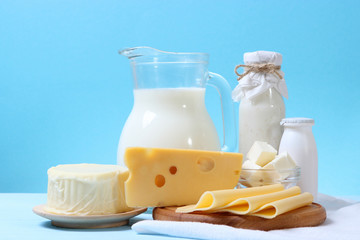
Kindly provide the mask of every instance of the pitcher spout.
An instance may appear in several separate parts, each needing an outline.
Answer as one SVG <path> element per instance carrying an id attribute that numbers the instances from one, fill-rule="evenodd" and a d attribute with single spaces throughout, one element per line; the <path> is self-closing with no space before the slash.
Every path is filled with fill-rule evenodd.
<path id="1" fill-rule="evenodd" d="M 170 52 L 159 50 L 151 47 L 144 46 L 138 47 L 126 48 L 119 51 L 119 55 L 120 54 L 130 59 L 134 63 L 138 64 L 145 63 L 151 63 L 155 64 L 162 63 L 196 63 L 207 64 L 208 60 L 208 54 L 204 53 L 190 53 Z"/>
<path id="2" fill-rule="evenodd" d="M 144 46 L 142 47 L 135 47 L 123 49 L 119 51 L 119 55 L 120 54 L 130 59 L 132 59 L 137 57 L 150 56 L 155 56 L 165 54 L 172 54 L 171 52 L 167 52 L 156 49 L 151 47 Z"/>

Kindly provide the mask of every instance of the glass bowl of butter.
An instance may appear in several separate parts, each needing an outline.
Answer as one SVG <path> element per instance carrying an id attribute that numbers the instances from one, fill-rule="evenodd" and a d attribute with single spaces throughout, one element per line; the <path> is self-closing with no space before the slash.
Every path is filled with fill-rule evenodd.
<path id="1" fill-rule="evenodd" d="M 255 141 L 246 156 L 247 160 L 243 163 L 239 181 L 237 187 L 237 188 L 262 186 L 280 183 L 284 185 L 285 189 L 296 185 L 300 178 L 300 168 L 292 158 L 287 151 L 279 153 L 272 146 L 265 142 Z"/>
<path id="2" fill-rule="evenodd" d="M 262 186 L 280 183 L 286 188 L 290 188 L 291 187 L 296 186 L 300 178 L 300 167 L 296 166 L 296 167 L 289 169 L 280 169 L 282 170 L 274 169 L 262 169 L 264 168 L 255 169 L 243 168 L 241 171 L 240 178 L 238 184 L 236 188 L 242 188 Z"/>

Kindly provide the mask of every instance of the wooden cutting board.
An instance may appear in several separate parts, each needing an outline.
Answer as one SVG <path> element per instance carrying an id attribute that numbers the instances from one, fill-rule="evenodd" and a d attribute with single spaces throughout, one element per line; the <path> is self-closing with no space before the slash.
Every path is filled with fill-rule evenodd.
<path id="1" fill-rule="evenodd" d="M 319 204 L 313 203 L 311 204 L 280 215 L 272 219 L 267 219 L 255 216 L 239 215 L 228 213 L 204 213 L 200 212 L 188 213 L 176 213 L 175 211 L 176 207 L 153 208 L 153 218 L 156 220 L 181 221 L 200 222 L 225 225 L 231 226 L 236 228 L 240 228 L 258 230 L 266 230 L 264 231 L 279 229 L 315 226 L 319 225 L 325 221 L 326 217 L 326 209 Z"/>

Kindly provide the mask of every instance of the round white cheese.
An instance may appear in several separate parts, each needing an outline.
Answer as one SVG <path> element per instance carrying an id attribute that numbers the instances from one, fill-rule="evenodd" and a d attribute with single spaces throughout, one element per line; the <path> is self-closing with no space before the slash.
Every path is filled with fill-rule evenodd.
<path id="1" fill-rule="evenodd" d="M 116 165 L 84 164 L 70 164 L 68 165 L 59 165 L 48 170 L 48 182 L 47 205 L 45 210 L 52 213 L 71 215 L 99 215 L 120 213 L 132 209 L 127 206 L 125 202 L 124 183 L 127 179 L 129 174 L 126 168 Z"/>

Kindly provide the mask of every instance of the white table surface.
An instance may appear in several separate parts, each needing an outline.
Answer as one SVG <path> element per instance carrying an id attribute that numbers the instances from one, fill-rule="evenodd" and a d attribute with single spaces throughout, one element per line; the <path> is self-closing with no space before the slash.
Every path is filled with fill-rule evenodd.
<path id="1" fill-rule="evenodd" d="M 135 217 L 130 220 L 130 225 L 125 225 L 120 227 L 100 229 L 73 229 L 59 228 L 51 225 L 50 220 L 40 217 L 31 211 L 34 206 L 46 203 L 46 194 L 14 193 L 0 193 L 0 240 L 11 240 L 34 239 L 39 240 L 43 239 L 60 240 L 79 240 L 83 239 L 90 240 L 94 239 L 99 240 L 105 240 L 109 239 L 114 240 L 118 240 L 153 239 L 184 239 L 154 235 L 140 235 L 133 231 L 130 226 L 136 222 L 146 219 L 152 219 L 152 214 L 144 213 Z"/>
<path id="2" fill-rule="evenodd" d="M 39 240 L 43 239 L 50 240 L 48 239 L 55 240 L 59 239 L 64 240 L 70 240 L 74 239 L 78 240 L 83 239 L 89 240 L 93 239 L 102 240 L 112 239 L 110 240 L 123 239 L 129 240 L 138 239 L 165 239 L 185 239 L 156 235 L 140 235 L 133 231 L 130 226 L 136 222 L 146 219 L 153 219 L 150 213 L 144 213 L 131 219 L 129 225 L 119 227 L 102 229 L 73 229 L 59 228 L 51 225 L 50 221 L 37 215 L 31 211 L 34 206 L 46 203 L 46 194 L 14 193 L 0 193 L 0 240 L 7 240 L 34 239 Z M 351 200 L 360 201 L 360 196 L 344 196 L 341 198 Z"/>

